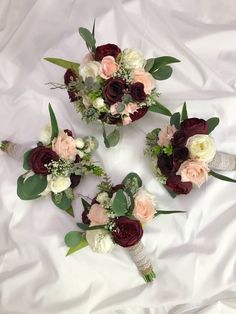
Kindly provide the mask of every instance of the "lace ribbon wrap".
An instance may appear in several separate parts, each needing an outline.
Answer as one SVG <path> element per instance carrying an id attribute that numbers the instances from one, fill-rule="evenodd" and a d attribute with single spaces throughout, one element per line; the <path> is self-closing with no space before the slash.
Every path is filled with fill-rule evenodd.
<path id="1" fill-rule="evenodd" d="M 146 282 L 150 282 L 154 280 L 156 277 L 156 275 L 153 269 L 150 258 L 147 256 L 143 243 L 140 241 L 135 245 L 127 248 L 134 262 L 140 273 L 143 277 Z"/>
<path id="2" fill-rule="evenodd" d="M 20 161 L 22 162 L 25 151 L 27 151 L 27 146 L 26 146 L 22 144 L 17 144 L 10 141 L 6 141 L 6 140 L 0 142 L 0 150 L 4 151 L 6 153 L 12 158 L 15 160 Z"/>
<path id="3" fill-rule="evenodd" d="M 216 152 L 214 159 L 209 163 L 209 168 L 212 169 L 226 171 L 231 171 L 236 170 L 236 157 L 233 155 L 221 152 Z"/>

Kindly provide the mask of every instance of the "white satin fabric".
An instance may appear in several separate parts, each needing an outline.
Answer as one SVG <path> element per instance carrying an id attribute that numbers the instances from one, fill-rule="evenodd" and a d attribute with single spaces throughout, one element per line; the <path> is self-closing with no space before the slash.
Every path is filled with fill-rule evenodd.
<path id="1" fill-rule="evenodd" d="M 236 314 L 236 254 L 235 250 L 236 228 L 236 184 L 225 182 L 212 178 L 200 189 L 196 189 L 188 195 L 172 199 L 153 176 L 148 161 L 143 154 L 146 133 L 167 123 L 168 119 L 155 113 L 150 113 L 133 125 L 123 128 L 121 141 L 118 147 L 107 150 L 102 143 L 101 129 L 96 125 L 88 125 L 80 120 L 69 101 L 65 91 L 49 89 L 45 82 L 62 82 L 64 70 L 44 61 L 43 57 L 59 57 L 80 62 L 86 52 L 86 47 L 77 30 L 79 26 L 91 28 L 95 17 L 97 44 L 116 43 L 121 47 L 139 48 L 147 57 L 170 55 L 180 59 L 181 63 L 174 65 L 174 73 L 170 80 L 156 83 L 161 93 L 160 101 L 174 111 L 180 110 L 182 104 L 186 99 L 190 116 L 207 118 L 218 115 L 222 121 L 214 133 L 218 150 L 236 154 L 235 138 L 236 92 L 236 4 L 234 0 L 184 0 L 180 1 L 162 0 L 105 0 L 101 1 L 83 0 L 50 1 L 38 0 L 0 0 L 0 118 L 0 138 L 22 143 L 36 141 L 41 127 L 48 122 L 48 101 L 52 104 L 61 127 L 72 129 L 76 135 L 95 134 L 101 143 L 94 159 L 101 161 L 114 183 L 119 183 L 127 173 L 133 171 L 139 173 L 148 190 L 156 195 L 160 210 L 187 210 L 186 214 L 167 215 L 161 216 L 146 226 L 143 240 L 157 273 L 157 280 L 150 284 L 145 284 L 127 252 L 118 246 L 111 254 L 97 255 L 87 248 L 65 258 L 64 236 L 68 231 L 76 230 L 76 221 L 81 221 L 82 210 L 79 197 L 74 203 L 76 220 L 59 210 L 46 198 L 33 201 L 21 201 L 16 195 L 16 178 L 23 172 L 21 164 L 1 154 L 0 161 L 0 314 L 7 314 L 160 314 Z M 78 194 L 94 196 L 98 180 L 90 176 L 83 180 L 77 190 Z M 236 173 L 226 173 L 235 178 Z"/>

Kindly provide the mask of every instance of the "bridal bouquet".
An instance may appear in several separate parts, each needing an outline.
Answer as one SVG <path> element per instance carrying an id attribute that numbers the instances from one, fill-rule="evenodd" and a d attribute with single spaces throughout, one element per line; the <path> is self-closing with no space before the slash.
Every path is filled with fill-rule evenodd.
<path id="1" fill-rule="evenodd" d="M 66 88 L 70 99 L 74 104 L 76 109 L 87 123 L 98 121 L 102 122 L 104 142 L 107 147 L 115 146 L 119 141 L 119 136 L 118 126 L 127 125 L 143 117 L 148 111 L 156 112 L 170 116 L 170 111 L 157 101 L 159 94 L 155 87 L 155 80 L 164 80 L 170 77 L 172 73 L 172 68 L 168 65 L 180 61 L 169 56 L 148 59 L 146 60 L 141 52 L 128 48 L 122 49 L 116 45 L 110 43 L 96 47 L 96 41 L 94 35 L 94 27 L 92 33 L 84 28 L 80 28 L 79 33 L 86 42 L 89 52 L 84 58 L 81 64 L 55 58 L 44 58 L 48 61 L 67 69 L 64 76 L 64 84 L 53 84 L 53 88 Z M 109 134 L 106 133 L 105 124 L 116 125 L 117 127 Z"/>
<path id="2" fill-rule="evenodd" d="M 207 181 L 209 174 L 219 179 L 234 182 L 236 181 L 232 179 L 214 172 L 212 169 L 225 170 L 231 170 L 235 169 L 235 157 L 222 153 L 216 151 L 216 147 L 214 139 L 210 134 L 219 123 L 219 118 L 213 117 L 207 120 L 196 118 L 188 118 L 186 104 L 184 103 L 181 115 L 178 111 L 170 117 L 170 123 L 161 129 L 159 128 L 155 129 L 147 135 L 146 140 L 147 148 L 146 153 L 151 157 L 155 174 L 160 182 L 164 185 L 174 198 L 177 194 L 187 194 L 192 190 L 193 186 L 201 187 L 202 184 Z"/>
<path id="3" fill-rule="evenodd" d="M 49 103 L 49 110 L 51 121 L 51 125 L 47 125 L 40 133 L 39 140 L 36 146 L 26 151 L 23 157 L 23 166 L 26 172 L 17 179 L 17 195 L 23 200 L 33 200 L 46 195 L 50 195 L 52 200 L 55 205 L 73 215 L 73 210 L 71 206 L 74 196 L 73 190 L 80 182 L 81 177 L 89 173 L 99 176 L 103 174 L 103 170 L 92 162 L 91 155 L 97 148 L 97 140 L 93 137 L 75 138 L 70 130 L 59 130 L 57 121 L 51 105 Z M 14 158 L 18 159 L 17 153 L 17 145 L 8 141 L 3 141 L 0 146 L 1 150 L 5 151 Z M 20 151 L 20 146 L 18 150 Z"/>
<path id="4" fill-rule="evenodd" d="M 143 226 L 157 216 L 161 214 L 171 214 L 179 211 L 165 211 L 157 210 L 154 196 L 145 190 L 142 186 L 142 180 L 136 173 L 129 173 L 120 184 L 113 186 L 106 176 L 98 187 L 98 194 L 92 199 L 90 203 L 82 199 L 84 210 L 82 214 L 82 223 L 77 223 L 78 227 L 84 232 L 74 231 L 69 232 L 65 237 L 65 242 L 69 249 L 67 255 L 71 254 L 78 250 L 88 246 L 96 253 L 108 253 L 112 251 L 115 245 L 119 245 L 129 251 L 137 267 L 144 279 L 148 282 L 153 281 L 156 276 L 151 262 L 145 251 L 141 240 L 143 236 Z"/>

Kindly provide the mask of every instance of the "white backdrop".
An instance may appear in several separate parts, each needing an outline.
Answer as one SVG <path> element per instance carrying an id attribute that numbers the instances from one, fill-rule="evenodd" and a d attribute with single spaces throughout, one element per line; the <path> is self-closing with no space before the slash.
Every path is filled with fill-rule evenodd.
<path id="1" fill-rule="evenodd" d="M 79 26 L 91 28 L 94 17 L 97 25 L 96 36 L 98 45 L 109 42 L 116 43 L 123 48 L 128 47 L 141 49 L 147 58 L 162 55 L 171 55 L 182 61 L 174 66 L 174 73 L 171 79 L 158 83 L 158 89 L 162 92 L 161 101 L 172 110 L 179 110 L 183 101 L 187 101 L 190 116 L 208 118 L 215 115 L 220 117 L 221 123 L 213 133 L 219 150 L 236 154 L 235 140 L 236 90 L 236 4 L 234 0 L 182 0 L 178 1 L 164 0 L 105 0 L 101 1 L 83 0 L 50 1 L 38 0 L 0 0 L 0 138 L 25 143 L 36 140 L 40 129 L 48 120 L 47 104 L 51 101 L 61 127 L 70 128 L 79 135 L 96 134 L 101 144 L 95 158 L 101 161 L 115 183 L 119 183 L 128 172 L 133 171 L 139 173 L 148 189 L 156 195 L 160 209 L 187 210 L 187 214 L 160 217 L 146 226 L 143 241 L 158 274 L 157 280 L 146 286 L 126 251 L 117 246 L 112 254 L 97 255 L 87 248 L 65 258 L 66 248 L 63 241 L 65 233 L 76 229 L 75 221 L 51 204 L 50 200 L 22 201 L 16 197 L 16 177 L 23 172 L 21 165 L 1 154 L 0 163 L 0 314 L 7 314 L 155 314 L 227 314 L 236 313 L 236 254 L 235 249 L 236 227 L 236 185 L 211 178 L 200 190 L 195 190 L 187 196 L 181 196 L 173 200 L 153 177 L 148 162 L 143 155 L 144 139 L 147 132 L 167 121 L 164 116 L 149 113 L 140 121 L 123 129 L 120 145 L 108 151 L 102 143 L 101 130 L 95 125 L 87 125 L 78 118 L 65 92 L 60 90 L 52 91 L 44 84 L 49 81 L 62 82 L 63 70 L 42 60 L 46 57 L 59 57 L 80 62 L 86 52 L 86 48 L 77 31 Z M 97 181 L 92 177 L 87 177 L 79 186 L 77 193 L 93 196 Z M 82 209 L 78 198 L 75 203 L 77 221 L 79 221 Z"/>

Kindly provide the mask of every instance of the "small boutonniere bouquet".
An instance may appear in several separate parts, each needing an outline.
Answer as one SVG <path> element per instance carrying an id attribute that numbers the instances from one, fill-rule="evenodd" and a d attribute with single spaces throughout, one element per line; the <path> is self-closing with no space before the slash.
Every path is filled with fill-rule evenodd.
<path id="1" fill-rule="evenodd" d="M 23 166 L 26 172 L 17 179 L 17 195 L 23 200 L 32 200 L 49 194 L 54 204 L 61 209 L 66 211 L 73 216 L 72 202 L 74 198 L 73 190 L 80 182 L 81 177 L 89 173 L 99 176 L 103 175 L 103 170 L 92 162 L 91 158 L 91 154 L 96 150 L 98 145 L 97 141 L 94 137 L 74 138 L 71 130 L 59 130 L 57 121 L 51 105 L 49 103 L 49 111 L 51 120 L 51 124 L 42 129 L 38 141 L 37 146 L 27 150 L 23 156 Z M 21 151 L 21 146 L 8 141 L 3 141 L 0 146 L 1 150 L 6 152 L 15 159 L 19 159 L 16 153 Z"/>
<path id="2" fill-rule="evenodd" d="M 141 240 L 143 236 L 143 226 L 157 216 L 161 214 L 168 214 L 177 213 L 180 211 L 165 211 L 157 210 L 154 196 L 145 190 L 142 186 L 142 179 L 135 173 L 129 173 L 120 184 L 113 186 L 107 176 L 99 185 L 97 194 L 89 203 L 82 198 L 82 202 L 84 209 L 82 216 L 83 223 L 77 223 L 77 226 L 84 232 L 74 231 L 69 232 L 65 237 L 65 242 L 69 249 L 67 256 L 87 246 L 93 251 L 97 253 L 108 253 L 112 251 L 116 244 L 128 250 L 132 257 L 138 269 L 146 282 L 153 281 L 156 276 L 151 262 L 144 249 L 144 246 Z"/>
<path id="3" fill-rule="evenodd" d="M 213 176 L 219 179 L 232 182 L 236 182 L 235 180 L 219 174 L 211 169 L 226 170 L 233 170 L 235 167 L 235 157 L 222 153 L 216 151 L 216 147 L 214 139 L 210 134 L 219 123 L 219 118 L 213 117 L 207 120 L 196 118 L 188 118 L 186 104 L 184 103 L 181 114 L 177 112 L 170 116 L 170 123 L 161 129 L 157 128 L 150 132 L 146 137 L 146 152 L 151 158 L 155 174 L 158 179 L 167 189 L 174 198 L 178 194 L 188 194 L 192 189 L 194 185 L 200 188 L 203 183 L 207 181 L 209 175 Z"/>
<path id="4" fill-rule="evenodd" d="M 172 69 L 169 64 L 179 62 L 176 58 L 165 56 L 146 60 L 141 52 L 128 48 L 121 50 L 117 45 L 109 43 L 101 46 L 96 46 L 96 41 L 94 35 L 94 26 L 92 33 L 87 29 L 81 27 L 78 31 L 85 41 L 88 48 L 89 52 L 84 58 L 81 64 L 61 59 L 53 58 L 44 58 L 48 61 L 67 69 L 64 76 L 64 84 L 56 84 L 52 83 L 53 88 L 66 88 L 68 92 L 70 100 L 74 103 L 76 109 L 87 123 L 98 121 L 102 122 L 104 142 L 107 147 L 115 146 L 119 141 L 120 136 L 118 126 L 127 125 L 141 118 L 146 114 L 148 110 L 159 113 L 168 115 L 169 110 L 162 105 L 157 101 L 159 94 L 155 87 L 155 80 L 164 80 L 169 78 L 172 73 Z M 105 125 L 117 125 L 111 133 L 107 134 Z"/>

